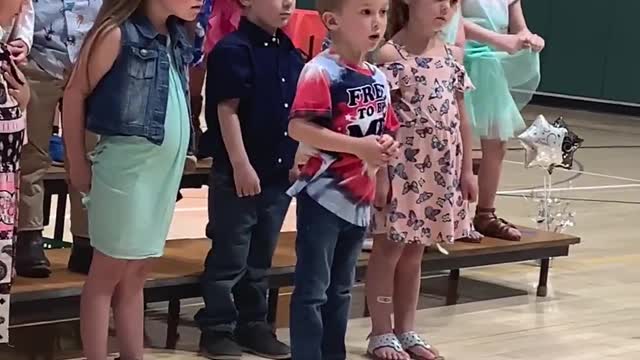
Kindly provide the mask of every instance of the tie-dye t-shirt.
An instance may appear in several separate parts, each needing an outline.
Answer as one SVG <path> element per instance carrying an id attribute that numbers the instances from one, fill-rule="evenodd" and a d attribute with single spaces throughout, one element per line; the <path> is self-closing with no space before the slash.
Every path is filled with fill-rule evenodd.
<path id="1" fill-rule="evenodd" d="M 291 119 L 302 118 L 309 119 L 319 125 L 340 133 L 359 138 L 371 135 L 379 135 L 396 131 L 399 122 L 390 106 L 390 91 L 385 75 L 373 65 L 353 66 L 346 65 L 337 55 L 327 50 L 318 55 L 305 66 L 299 79 L 297 91 L 291 114 Z M 368 226 L 371 216 L 371 205 L 374 199 L 376 169 L 369 166 L 353 154 L 315 151 L 309 158 L 302 169 L 300 178 L 288 192 L 292 196 L 304 191 L 321 205 L 341 218 L 355 225 L 364 227 Z"/>

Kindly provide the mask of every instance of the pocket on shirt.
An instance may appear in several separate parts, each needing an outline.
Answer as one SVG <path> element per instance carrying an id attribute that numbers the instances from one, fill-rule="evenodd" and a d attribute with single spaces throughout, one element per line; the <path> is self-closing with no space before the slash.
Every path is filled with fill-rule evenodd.
<path id="1" fill-rule="evenodd" d="M 127 68 L 128 74 L 132 77 L 138 79 L 151 79 L 155 77 L 159 55 L 158 50 L 135 47 L 136 46 L 130 46 L 127 50 L 129 54 L 129 62 Z"/>

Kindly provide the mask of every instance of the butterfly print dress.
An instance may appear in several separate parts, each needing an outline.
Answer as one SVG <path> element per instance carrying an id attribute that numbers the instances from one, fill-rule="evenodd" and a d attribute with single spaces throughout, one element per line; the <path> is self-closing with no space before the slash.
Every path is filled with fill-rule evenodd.
<path id="1" fill-rule="evenodd" d="M 392 43 L 403 59 L 380 66 L 388 77 L 392 91 L 392 103 L 401 124 L 396 137 L 401 145 L 398 155 L 389 165 L 391 184 L 390 205 L 374 218 L 375 232 L 387 231 L 390 241 L 431 245 L 437 242 L 451 242 L 455 239 L 467 236 L 470 228 L 468 204 L 463 198 L 459 181 L 462 168 L 462 139 L 460 131 L 460 120 L 455 94 L 474 88 L 463 67 L 455 61 L 450 50 L 446 48 L 446 56 L 434 57 L 420 57 L 412 55 L 396 44 Z"/>

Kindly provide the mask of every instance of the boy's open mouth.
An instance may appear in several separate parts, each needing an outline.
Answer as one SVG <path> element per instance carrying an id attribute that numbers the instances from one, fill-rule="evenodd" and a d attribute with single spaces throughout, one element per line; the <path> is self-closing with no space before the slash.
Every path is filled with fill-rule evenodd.
<path id="1" fill-rule="evenodd" d="M 374 35 L 370 35 L 369 38 L 370 40 L 375 41 L 379 40 L 381 38 L 380 34 L 372 34 Z"/>

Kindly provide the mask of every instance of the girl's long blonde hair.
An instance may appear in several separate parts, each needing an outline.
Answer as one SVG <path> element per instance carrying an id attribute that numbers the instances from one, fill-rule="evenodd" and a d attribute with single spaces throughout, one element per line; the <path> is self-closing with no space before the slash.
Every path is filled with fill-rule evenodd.
<path id="1" fill-rule="evenodd" d="M 81 48 L 79 57 L 74 67 L 73 72 L 74 74 L 80 67 L 84 66 L 86 72 L 87 80 L 90 81 L 89 70 L 88 64 L 93 49 L 97 42 L 96 40 L 110 31 L 120 26 L 136 12 L 142 5 L 145 0 L 104 0 L 95 20 L 94 24 L 88 33 Z M 82 59 L 85 61 L 80 61 Z"/>

